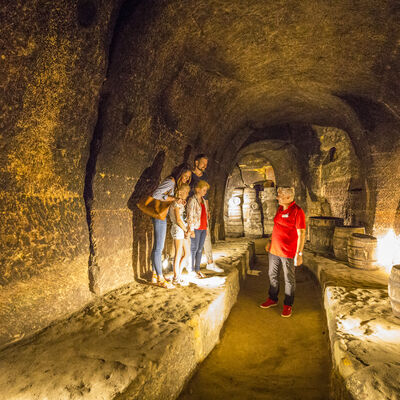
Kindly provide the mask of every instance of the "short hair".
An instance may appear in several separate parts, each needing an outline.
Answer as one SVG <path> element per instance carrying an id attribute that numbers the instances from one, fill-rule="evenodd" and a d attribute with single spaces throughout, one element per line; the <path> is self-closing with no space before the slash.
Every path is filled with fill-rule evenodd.
<path id="1" fill-rule="evenodd" d="M 194 162 L 198 161 L 203 158 L 204 158 L 208 160 L 208 156 L 206 154 L 202 153 L 198 154 L 197 154 L 194 159 Z"/>
<path id="2" fill-rule="evenodd" d="M 207 189 L 207 191 L 210 187 L 211 186 L 207 182 L 203 180 L 199 180 L 196 185 L 195 188 L 198 189 L 202 189 L 206 187 Z"/>
<path id="3" fill-rule="evenodd" d="M 294 187 L 285 186 L 282 186 L 278 187 L 277 191 L 279 194 L 279 192 L 283 194 L 283 195 L 290 196 L 294 199 L 295 191 Z"/>

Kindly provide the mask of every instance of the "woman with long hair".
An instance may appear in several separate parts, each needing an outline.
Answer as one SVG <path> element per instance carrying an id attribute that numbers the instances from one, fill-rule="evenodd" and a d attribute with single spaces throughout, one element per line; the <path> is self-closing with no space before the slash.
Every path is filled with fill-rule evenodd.
<path id="1" fill-rule="evenodd" d="M 176 201 L 182 204 L 186 204 L 185 200 L 179 199 L 174 196 L 176 192 L 182 184 L 186 184 L 190 183 L 191 175 L 191 167 L 185 163 L 179 165 L 173 169 L 171 173 L 157 188 L 151 195 L 154 198 L 163 201 L 171 202 Z M 164 248 L 167 225 L 167 221 L 154 218 L 152 219 L 154 230 L 154 239 L 151 257 L 153 273 L 152 278 L 152 283 L 162 287 L 170 289 L 175 287 L 163 277 L 161 256 Z"/>

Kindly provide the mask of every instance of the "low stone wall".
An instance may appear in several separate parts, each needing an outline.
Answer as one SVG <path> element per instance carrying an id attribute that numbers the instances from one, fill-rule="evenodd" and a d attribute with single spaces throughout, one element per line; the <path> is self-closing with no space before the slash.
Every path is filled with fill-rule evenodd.
<path id="1" fill-rule="evenodd" d="M 387 293 L 388 277 L 384 270 L 366 271 L 350 268 L 346 264 L 317 255 L 309 251 L 305 251 L 304 264 L 313 272 L 320 282 L 322 289 L 331 345 L 333 368 L 333 395 L 338 400 L 348 399 L 373 400 L 400 399 L 400 320 L 393 315 Z"/>
<path id="2" fill-rule="evenodd" d="M 176 398 L 201 361 L 205 358 L 218 342 L 221 328 L 237 298 L 240 280 L 244 278 L 254 256 L 254 243 L 243 239 L 220 243 L 214 246 L 214 257 L 218 265 L 224 268 L 224 273 L 218 274 L 207 271 L 207 279 L 188 281 L 188 286 L 167 290 L 147 284 L 134 284 L 124 286 L 107 294 L 67 319 L 54 324 L 40 333 L 5 348 L 0 352 L 0 398 L 9 400 L 16 399 L 69 399 L 73 398 L 88 399 L 172 399 Z"/>

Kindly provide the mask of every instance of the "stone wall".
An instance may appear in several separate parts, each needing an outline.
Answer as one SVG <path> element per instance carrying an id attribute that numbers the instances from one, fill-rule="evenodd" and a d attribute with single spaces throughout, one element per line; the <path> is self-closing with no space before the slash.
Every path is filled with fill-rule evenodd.
<path id="1" fill-rule="evenodd" d="M 83 194 L 86 164 L 93 126 L 97 118 L 97 104 L 107 62 L 107 49 L 115 6 L 102 3 L 61 1 L 30 2 L 18 1 L 1 5 L 1 11 L 8 23 L 1 26 L 1 36 L 8 39 L 1 53 L 2 72 L 1 159 L 0 175 L 2 216 L 0 250 L 1 264 L 0 283 L 5 284 L 14 280 L 26 279 L 48 267 L 58 264 L 58 268 L 65 268 L 69 261 L 82 254 L 87 255 L 88 235 Z"/>
<path id="2" fill-rule="evenodd" d="M 320 145 L 318 153 L 310 154 L 309 158 L 308 169 L 311 179 L 311 183 L 307 197 L 308 203 L 308 212 L 310 216 L 331 216 L 343 218 L 346 225 L 365 225 L 365 191 L 364 182 L 362 182 L 360 174 L 360 163 L 354 151 L 353 146 L 346 132 L 336 128 L 326 128 L 313 126 L 319 140 Z"/>
<path id="3" fill-rule="evenodd" d="M 2 219 L 0 226 L 0 283 L 3 287 L 0 295 L 1 343 L 46 326 L 49 322 L 86 304 L 91 298 L 88 285 L 89 238 L 84 199 L 85 171 L 93 129 L 97 119 L 98 101 L 107 66 L 108 49 L 119 4 L 115 1 L 58 1 L 25 1 L 3 2 L 0 8 L 1 17 L 0 35 L 4 40 L 0 52 L 1 73 L 0 154 L 0 203 Z"/>
<path id="4" fill-rule="evenodd" d="M 395 0 L 376 0 L 356 4 L 349 0 L 327 3 L 309 0 L 294 4 L 281 1 L 149 0 L 18 1 L 1 4 L 1 36 L 7 39 L 0 52 L 1 96 L 0 131 L 0 203 L 3 219 L 0 226 L 1 282 L 3 288 L 2 315 L 26 315 L 32 310 L 41 310 L 43 317 L 34 329 L 89 300 L 93 293 L 100 294 L 145 275 L 149 268 L 148 258 L 151 241 L 151 222 L 136 211 L 135 202 L 140 195 L 168 175 L 173 166 L 185 160 L 192 161 L 194 153 L 205 152 L 210 156 L 212 223 L 214 239 L 224 237 L 223 206 L 225 184 L 241 148 L 259 140 L 280 141 L 289 145 L 300 203 L 306 207 L 306 190 L 324 191 L 334 213 L 344 211 L 334 192 L 342 184 L 332 178 L 334 161 L 324 166 L 324 177 L 331 182 L 316 188 L 304 147 L 313 152 L 317 134 L 310 132 L 310 125 L 335 127 L 346 132 L 360 163 L 360 184 L 364 184 L 366 225 L 386 230 L 398 216 L 397 168 L 399 120 L 398 72 L 399 68 L 397 9 Z M 293 180 L 291 174 L 281 174 L 271 160 L 278 184 Z M 14 294 L 25 293 L 23 302 L 13 302 Z M 16 332 L 30 332 L 27 320 Z M 13 310 L 13 303 L 22 305 Z"/>

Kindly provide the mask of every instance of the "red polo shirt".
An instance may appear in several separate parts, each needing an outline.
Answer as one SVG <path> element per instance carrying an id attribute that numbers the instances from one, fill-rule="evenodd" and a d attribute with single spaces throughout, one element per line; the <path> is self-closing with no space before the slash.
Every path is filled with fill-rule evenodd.
<path id="1" fill-rule="evenodd" d="M 297 229 L 305 229 L 306 227 L 304 211 L 293 201 L 285 211 L 280 205 L 274 218 L 274 224 L 271 241 L 270 253 L 277 256 L 289 258 L 294 258 L 296 254 L 298 236 Z"/>

